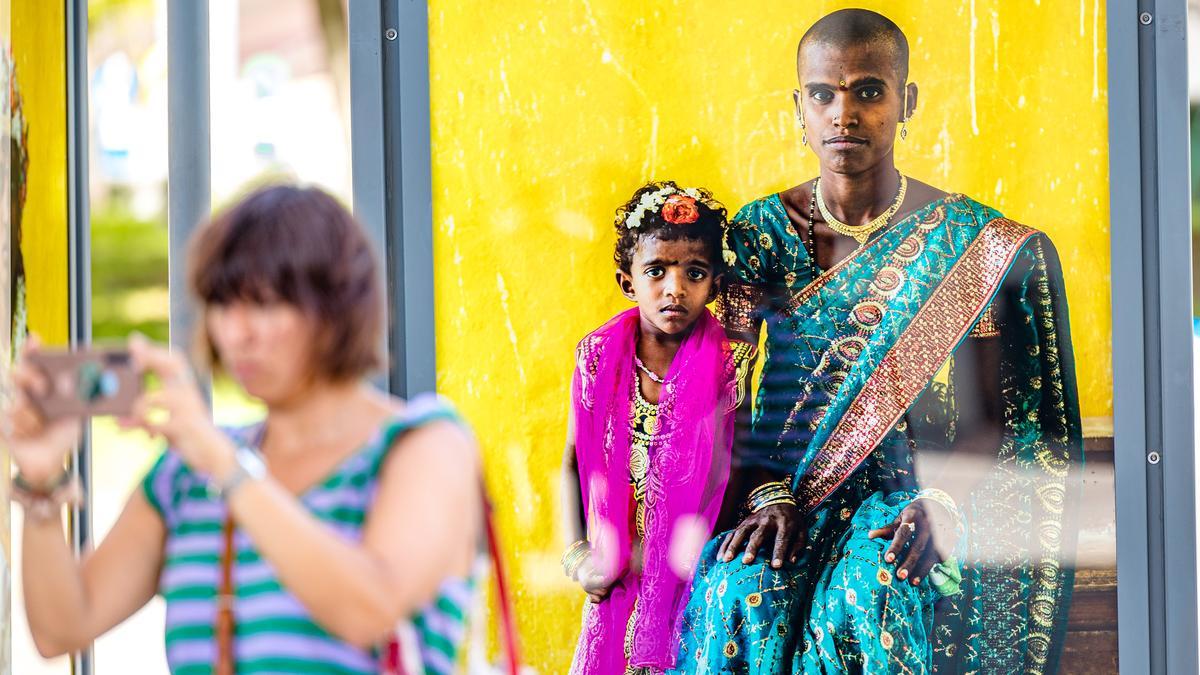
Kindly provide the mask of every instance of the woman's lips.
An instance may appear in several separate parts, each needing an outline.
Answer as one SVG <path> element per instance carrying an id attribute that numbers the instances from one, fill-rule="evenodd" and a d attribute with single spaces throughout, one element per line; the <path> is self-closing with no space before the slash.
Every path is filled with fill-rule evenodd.
<path id="1" fill-rule="evenodd" d="M 242 362 L 244 363 L 233 363 L 231 368 L 236 377 L 240 380 L 244 380 L 254 375 L 258 369 L 256 365 Z"/>
<path id="2" fill-rule="evenodd" d="M 849 136 L 840 136 L 825 140 L 824 145 L 837 149 L 845 149 L 861 147 L 867 144 L 866 139 Z"/>

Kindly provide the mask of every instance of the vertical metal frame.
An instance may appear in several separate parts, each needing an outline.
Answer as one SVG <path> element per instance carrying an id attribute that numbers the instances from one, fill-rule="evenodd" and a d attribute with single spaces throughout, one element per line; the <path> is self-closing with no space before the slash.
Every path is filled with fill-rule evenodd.
<path id="1" fill-rule="evenodd" d="M 208 215 L 210 206 L 209 111 L 209 40 L 207 3 L 187 0 L 170 0 L 168 11 L 168 46 L 169 168 L 168 183 L 170 324 L 173 344 L 185 346 L 189 343 L 194 312 L 189 300 L 183 266 L 188 238 L 197 224 Z M 65 0 L 67 87 L 68 259 L 69 337 L 72 346 L 87 345 L 91 340 L 91 281 L 88 140 L 89 119 L 88 98 L 89 77 L 87 44 L 88 0 Z M 70 513 L 71 539 L 77 555 L 91 547 L 91 429 L 87 424 L 72 466 L 84 488 L 85 501 Z M 93 651 L 90 647 L 72 657 L 72 671 L 77 675 L 90 675 L 94 670 Z"/>
<path id="2" fill-rule="evenodd" d="M 1108 3 L 1109 130 L 1113 313 L 1114 410 L 1118 572 L 1119 655 L 1121 671 L 1137 673 L 1197 673 L 1197 613 L 1194 445 L 1193 436 L 1190 226 L 1186 62 L 1186 0 L 1114 0 Z"/>
<path id="3" fill-rule="evenodd" d="M 1157 230 L 1159 327 L 1161 381 L 1160 385 L 1162 438 L 1161 463 L 1152 466 L 1160 471 L 1164 569 L 1163 574 L 1166 653 L 1162 673 L 1196 673 L 1200 667 L 1197 645 L 1197 563 L 1193 379 L 1193 340 L 1191 284 L 1190 153 L 1187 58 L 1187 4 L 1185 0 L 1157 0 L 1149 10 L 1153 22 L 1144 32 L 1152 36 L 1154 47 L 1154 100 L 1156 105 L 1154 135 L 1146 139 L 1154 144 L 1157 174 L 1153 228 Z M 1157 666 L 1152 657 L 1152 671 Z"/>
<path id="4" fill-rule="evenodd" d="M 85 345 L 91 342 L 91 310 L 89 171 L 89 145 L 87 21 L 88 17 L 87 0 L 65 0 L 66 98 L 68 253 L 68 313 L 69 342 L 72 346 Z M 75 453 L 72 468 L 84 489 L 82 503 L 72 508 L 69 515 L 69 531 L 73 548 L 78 556 L 92 546 L 92 479 L 92 464 L 90 424 L 85 424 L 83 435 Z M 91 647 L 72 656 L 72 671 L 77 675 L 90 675 L 93 671 L 93 654 Z"/>
<path id="5" fill-rule="evenodd" d="M 436 389 L 433 268 L 433 252 L 428 45 L 428 11 L 426 3 L 395 0 L 366 0 L 349 4 L 353 188 L 355 214 L 366 224 L 384 260 L 388 301 L 388 322 L 389 390 L 404 397 Z"/>
<path id="6" fill-rule="evenodd" d="M 196 227 L 209 216 L 211 207 L 211 167 L 209 57 L 209 3 L 190 0 L 169 0 L 167 7 L 168 95 L 168 137 L 169 321 L 171 342 L 174 347 L 186 349 L 192 342 L 195 311 L 188 291 L 185 266 L 187 243 Z"/>
<path id="7" fill-rule="evenodd" d="M 1148 543 L 1146 428 L 1145 354 L 1142 248 L 1141 213 L 1141 144 L 1138 103 L 1139 79 L 1138 37 L 1139 23 L 1136 1 L 1114 0 L 1107 7 L 1107 40 L 1109 85 L 1110 229 L 1112 256 L 1112 278 L 1115 480 L 1119 664 L 1123 672 L 1148 673 L 1150 658 Z"/>

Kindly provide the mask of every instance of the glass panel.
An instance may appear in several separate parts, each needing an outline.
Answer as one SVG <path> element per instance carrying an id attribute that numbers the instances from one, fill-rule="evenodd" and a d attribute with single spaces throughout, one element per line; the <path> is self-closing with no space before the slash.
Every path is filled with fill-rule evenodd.
<path id="1" fill-rule="evenodd" d="M 350 194 L 345 6 L 341 3 L 256 0 L 226 0 L 210 3 L 213 203 L 219 207 L 253 184 L 271 180 L 296 180 L 319 185 L 347 201 Z M 166 218 L 167 139 L 166 4 L 161 2 L 91 3 L 90 30 L 92 141 L 93 332 L 97 340 L 121 340 L 134 329 L 164 343 L 168 338 L 168 248 Z M 93 422 L 94 450 L 93 504 L 97 537 L 102 539 L 162 447 L 140 433 L 122 433 L 109 417 Z M 163 644 L 164 607 L 157 596 L 144 610 L 95 642 L 97 673 L 166 672 Z M 222 377 L 213 383 L 216 421 L 226 425 L 260 415 L 260 408 Z M 132 662 L 127 656 L 133 652 L 145 655 Z"/>
<path id="2" fill-rule="evenodd" d="M 485 442 L 491 487 L 516 507 L 497 511 L 509 547 L 528 660 L 544 672 L 564 672 L 575 657 L 595 673 L 674 662 L 686 673 L 757 667 L 776 673 L 859 667 L 918 672 L 1113 672 L 1117 664 L 1113 468 L 1107 93 L 1104 3 L 872 3 L 884 12 L 831 13 L 842 3 L 708 7 L 700 11 L 597 0 L 558 6 L 519 1 L 488 7 L 434 1 L 430 7 L 439 390 L 458 402 Z M 714 298 L 724 326 L 748 375 L 732 442 L 725 436 L 723 351 L 704 341 L 705 303 Z M 751 550 L 751 562 L 715 560 L 727 528 L 761 526 L 769 543 L 779 521 L 808 534 L 795 551 Z M 592 548 L 590 589 L 611 595 L 596 609 L 558 569 L 564 549 L 585 535 Z M 704 191 L 681 191 L 665 181 L 711 190 L 733 220 L 725 237 L 715 232 L 721 212 Z M 884 559 L 894 540 L 908 569 Z M 745 521 L 747 501 L 765 509 Z M 811 29 L 798 65 L 796 43 Z M 681 635 L 666 631 L 682 613 Z M 559 443 L 567 439 L 564 477 Z"/>
<path id="3" fill-rule="evenodd" d="M 167 120 L 167 31 L 165 2 L 94 2 L 89 2 L 89 74 L 92 315 L 94 341 L 120 343 L 135 329 L 162 343 L 168 339 Z M 99 417 L 91 420 L 93 468 L 91 495 L 95 542 L 105 538 L 141 479 L 161 451 L 160 444 L 142 433 L 121 431 L 112 417 Z M 166 673 L 163 639 L 164 605 L 157 596 L 147 606 L 94 642 L 94 673 Z"/>

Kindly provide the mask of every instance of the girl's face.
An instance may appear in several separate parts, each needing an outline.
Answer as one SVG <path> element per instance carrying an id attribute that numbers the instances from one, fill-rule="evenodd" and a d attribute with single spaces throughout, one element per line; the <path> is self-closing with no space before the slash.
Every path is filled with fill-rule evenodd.
<path id="1" fill-rule="evenodd" d="M 209 306 L 206 310 L 206 327 L 215 350 L 225 370 L 251 395 L 269 404 L 286 402 L 311 382 L 314 333 L 312 322 L 295 306 L 282 302 L 254 302 L 237 300 L 225 304 Z"/>
<path id="2" fill-rule="evenodd" d="M 678 335 L 684 333 L 701 315 L 706 304 L 715 298 L 717 287 L 713 263 L 710 259 L 710 247 L 700 240 L 682 239 L 666 241 L 650 235 L 640 237 L 632 259 L 630 272 L 617 271 L 617 279 L 623 294 L 639 305 L 642 330 L 664 335 Z"/>

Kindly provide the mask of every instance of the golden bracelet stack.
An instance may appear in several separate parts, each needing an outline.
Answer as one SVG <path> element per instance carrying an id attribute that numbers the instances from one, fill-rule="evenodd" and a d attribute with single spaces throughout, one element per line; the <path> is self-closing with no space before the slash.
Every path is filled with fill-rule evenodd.
<path id="1" fill-rule="evenodd" d="M 750 513 L 755 513 L 767 507 L 780 504 L 789 504 L 793 506 L 797 506 L 797 501 L 791 489 L 789 480 L 766 482 L 751 492 L 747 499 L 746 506 Z"/>
<path id="2" fill-rule="evenodd" d="M 561 562 L 564 572 L 568 578 L 575 579 L 579 570 L 591 555 L 590 543 L 585 540 L 580 540 L 572 544 L 562 555 Z"/>

